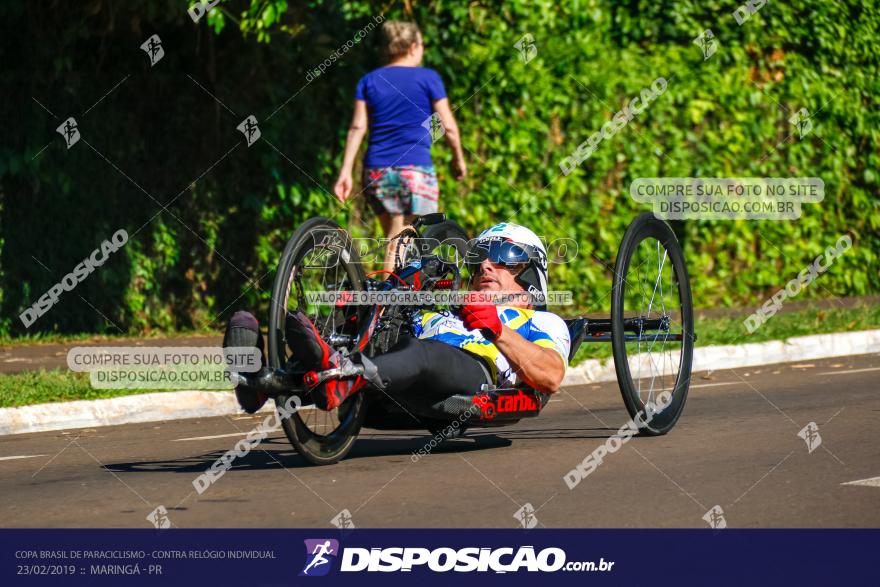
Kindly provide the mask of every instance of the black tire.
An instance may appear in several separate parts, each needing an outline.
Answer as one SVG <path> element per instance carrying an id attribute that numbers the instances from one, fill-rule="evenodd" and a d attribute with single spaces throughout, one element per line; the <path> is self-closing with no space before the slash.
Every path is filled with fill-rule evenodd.
<path id="1" fill-rule="evenodd" d="M 445 220 L 439 223 L 425 226 L 421 231 L 421 237 L 418 248 L 423 255 L 437 254 L 448 261 L 456 263 L 461 272 L 464 268 L 464 263 L 468 247 L 469 238 L 466 231 L 462 227 L 452 220 Z M 434 243 L 440 243 L 439 247 Z"/>
<path id="2" fill-rule="evenodd" d="M 354 348 L 367 330 L 369 306 L 348 306 L 341 309 L 309 306 L 305 301 L 302 290 L 308 286 L 303 281 L 306 270 L 317 269 L 316 275 L 322 275 L 320 285 L 327 285 L 323 278 L 332 271 L 332 281 L 326 291 L 363 290 L 366 278 L 359 258 L 348 235 L 332 220 L 319 217 L 307 221 L 297 229 L 287 244 L 279 262 L 272 293 L 269 317 L 269 366 L 274 369 L 289 366 L 291 359 L 285 337 L 285 324 L 288 311 L 303 310 L 308 314 L 326 341 L 331 334 L 346 334 L 353 338 Z M 363 394 L 355 394 L 334 411 L 324 413 L 313 406 L 303 407 L 288 418 L 281 418 L 283 428 L 289 440 L 301 456 L 314 465 L 332 464 L 344 458 L 354 445 L 365 415 L 365 402 Z M 290 396 L 281 395 L 276 398 L 276 406 L 284 406 Z M 327 317 L 311 315 L 311 311 L 328 312 Z M 323 425 L 311 421 L 324 418 Z M 310 274 L 307 283 L 316 285 Z M 320 269 L 326 269 L 326 273 L 320 274 Z M 292 288 L 295 294 L 291 301 Z"/>
<path id="3" fill-rule="evenodd" d="M 448 219 L 439 223 L 425 226 L 421 231 L 421 241 L 418 246 L 419 250 L 425 255 L 436 254 L 447 261 L 452 262 L 457 266 L 462 276 L 462 285 L 466 285 L 465 276 L 465 260 L 468 249 L 469 237 L 467 233 L 459 224 L 454 221 Z M 453 439 L 462 437 L 467 426 L 456 421 L 451 421 L 441 425 L 436 423 L 428 428 L 432 436 L 442 436 L 446 439 Z M 451 425 L 455 422 L 456 426 Z"/>
<path id="4" fill-rule="evenodd" d="M 688 272 L 681 247 L 669 225 L 649 212 L 635 218 L 627 229 L 620 246 L 615 265 L 611 311 L 613 355 L 618 382 L 627 411 L 643 435 L 662 435 L 671 430 L 678 420 L 685 405 L 690 382 L 694 344 L 695 340 L 692 301 Z M 631 324 L 633 319 L 666 320 L 666 327 L 639 333 L 625 329 L 625 319 Z M 630 361 L 637 357 L 635 379 Z M 650 384 L 641 374 L 650 373 Z M 653 355 L 659 343 L 660 347 L 657 358 Z"/>
<path id="5" fill-rule="evenodd" d="M 413 260 L 423 256 L 436 254 L 448 262 L 455 263 L 461 274 L 464 270 L 469 238 L 465 230 L 453 220 L 445 220 L 438 223 L 424 226 L 420 230 L 420 236 L 406 249 L 407 253 L 402 256 L 404 265 Z M 389 322 L 384 331 L 375 336 L 368 347 L 368 354 L 372 356 L 386 352 L 394 346 L 399 338 L 402 330 L 409 327 L 409 319 L 399 313 L 399 309 L 392 307 L 385 310 L 384 319 Z M 467 284 L 463 276 L 462 285 Z"/>

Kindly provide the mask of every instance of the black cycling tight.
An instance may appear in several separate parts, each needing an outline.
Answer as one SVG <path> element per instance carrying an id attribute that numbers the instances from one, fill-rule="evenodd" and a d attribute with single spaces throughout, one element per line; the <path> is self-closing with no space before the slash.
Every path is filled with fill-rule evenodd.
<path id="1" fill-rule="evenodd" d="M 420 339 L 404 335 L 389 352 L 376 356 L 372 360 L 378 368 L 378 372 L 386 386 L 387 391 L 395 393 L 411 389 L 413 393 L 429 397 L 445 398 L 455 394 L 478 394 L 483 383 L 491 383 L 486 368 L 480 359 L 468 352 L 439 341 Z"/>

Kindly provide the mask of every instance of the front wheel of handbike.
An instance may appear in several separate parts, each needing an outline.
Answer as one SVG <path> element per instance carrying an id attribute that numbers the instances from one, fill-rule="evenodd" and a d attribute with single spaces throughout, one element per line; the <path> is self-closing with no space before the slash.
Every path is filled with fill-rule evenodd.
<path id="1" fill-rule="evenodd" d="M 299 227 L 288 242 L 280 259 L 274 283 L 269 314 L 269 365 L 274 369 L 291 366 L 298 359 L 291 355 L 286 339 L 286 322 L 289 312 L 302 311 L 310 318 L 324 340 L 334 348 L 355 350 L 367 331 L 370 307 L 362 305 L 318 304 L 312 296 L 322 293 L 329 294 L 344 291 L 357 291 L 365 289 L 365 278 L 362 266 L 348 234 L 329 218 L 312 218 Z M 332 464 L 344 458 L 352 448 L 363 422 L 366 408 L 363 394 L 355 394 L 336 409 L 325 413 L 312 405 L 302 407 L 287 418 L 279 416 L 286 435 L 299 454 L 310 463 L 316 465 Z M 276 406 L 286 406 L 289 396 L 276 397 Z"/>
<path id="2" fill-rule="evenodd" d="M 613 282 L 611 316 L 613 354 L 618 382 L 627 411 L 643 435 L 663 435 L 673 428 L 682 413 L 690 384 L 694 344 L 695 340 L 692 301 L 688 272 L 681 247 L 669 225 L 650 213 L 643 213 L 634 219 L 627 229 L 617 255 Z"/>

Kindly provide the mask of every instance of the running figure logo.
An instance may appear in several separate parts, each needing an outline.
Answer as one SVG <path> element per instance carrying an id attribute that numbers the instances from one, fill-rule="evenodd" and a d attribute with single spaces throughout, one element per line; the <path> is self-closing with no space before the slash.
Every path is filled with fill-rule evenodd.
<path id="1" fill-rule="evenodd" d="M 342 530 L 349 530 L 355 528 L 350 511 L 347 509 L 343 509 L 331 520 L 331 524 Z"/>
<path id="2" fill-rule="evenodd" d="M 530 503 L 526 503 L 512 516 L 519 521 L 523 528 L 528 529 L 534 528 L 538 522 L 537 518 L 535 515 L 536 511 Z"/>
<path id="3" fill-rule="evenodd" d="M 338 556 L 339 544 L 337 540 L 331 539 L 304 539 L 307 557 L 305 565 L 299 576 L 323 576 L 327 574 L 332 567 L 331 561 Z"/>
<path id="4" fill-rule="evenodd" d="M 706 29 L 695 38 L 694 38 L 693 43 L 700 47 L 701 50 L 704 57 L 704 61 L 710 58 L 717 51 L 718 43 L 711 29 Z"/>
<path id="5" fill-rule="evenodd" d="M 809 111 L 805 108 L 800 108 L 788 121 L 795 126 L 801 139 L 808 134 L 812 130 L 813 126 Z"/>
<path id="6" fill-rule="evenodd" d="M 162 505 L 157 506 L 146 518 L 149 521 L 158 529 L 165 529 L 170 528 L 172 524 L 167 514 L 168 514 L 167 509 Z"/>
<path id="7" fill-rule="evenodd" d="M 80 135 L 77 123 L 73 117 L 69 117 L 66 121 L 59 126 L 56 130 L 64 139 L 68 150 L 69 149 L 80 140 Z"/>
<path id="8" fill-rule="evenodd" d="M 151 67 L 160 61 L 164 55 L 164 50 L 161 44 L 161 40 L 158 35 L 154 34 L 141 45 L 140 48 L 145 51 L 149 58 L 150 59 Z"/>
<path id="9" fill-rule="evenodd" d="M 514 44 L 515 49 L 519 52 L 520 58 L 525 65 L 537 56 L 538 52 L 533 35 L 527 33 Z"/>
<path id="10" fill-rule="evenodd" d="M 707 522 L 712 529 L 720 530 L 726 528 L 727 524 L 722 507 L 719 505 L 715 505 L 701 518 Z"/>
<path id="11" fill-rule="evenodd" d="M 812 452 L 821 445 L 822 441 L 817 424 L 814 422 L 809 422 L 798 434 L 806 443 L 808 450 L 808 454 Z"/>
<path id="12" fill-rule="evenodd" d="M 243 133 L 246 139 L 247 145 L 249 147 L 261 137 L 261 132 L 257 124 L 256 116 L 250 115 L 241 123 L 236 128 Z"/>
<path id="13" fill-rule="evenodd" d="M 436 142 L 446 134 L 445 128 L 442 123 L 438 113 L 434 112 L 431 116 L 424 120 L 421 125 L 429 131 L 432 143 Z"/>

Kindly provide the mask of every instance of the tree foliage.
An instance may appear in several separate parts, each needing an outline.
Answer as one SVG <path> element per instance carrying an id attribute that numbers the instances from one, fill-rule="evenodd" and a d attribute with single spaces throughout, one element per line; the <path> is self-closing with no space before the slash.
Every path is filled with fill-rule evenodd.
<path id="1" fill-rule="evenodd" d="M 629 184 L 638 177 L 822 177 L 827 188 L 824 202 L 806 205 L 799 221 L 684 221 L 674 225 L 685 247 L 697 306 L 748 304 L 764 300 L 846 232 L 855 244 L 803 297 L 864 294 L 880 291 L 880 189 L 878 185 L 878 33 L 880 14 L 876 1 L 768 3 L 741 25 L 732 17 L 737 2 L 570 0 L 352 2 L 222 1 L 197 25 L 187 15 L 188 2 L 167 0 L 133 3 L 97 0 L 81 3 L 11 0 L 0 6 L 2 21 L 15 24 L 3 38 L 5 56 L 20 56 L 2 70 L 4 142 L 0 154 L 0 275 L 2 332 L 24 331 L 17 316 L 121 227 L 130 232 L 130 242 L 34 324 L 30 331 L 135 331 L 216 326 L 235 308 L 265 306 L 278 257 L 288 236 L 301 221 L 316 214 L 333 216 L 360 236 L 378 235 L 378 226 L 362 199 L 341 207 L 329 193 L 339 164 L 357 78 L 378 64 L 376 16 L 416 19 L 424 31 L 427 64 L 442 74 L 461 129 L 472 173 L 459 185 L 447 173 L 448 148 L 433 149 L 441 180 L 442 208 L 472 232 L 504 218 L 529 226 L 549 239 L 571 237 L 580 245 L 577 262 L 552 267 L 552 286 L 575 291 L 579 309 L 601 311 L 609 307 L 610 267 L 626 224 L 644 208 L 629 197 Z M 669 81 L 667 91 L 567 177 L 558 163 L 660 75 Z M 77 119 L 84 140 L 67 150 L 55 128 L 70 115 Z M 248 114 L 256 116 L 263 138 L 248 148 L 236 127 Z M 152 68 L 140 45 L 153 33 L 161 38 L 165 56 Z M 802 107 L 812 113 L 813 132 L 800 139 L 788 119 Z M 720 46 L 706 61 L 693 38 L 710 27 Z M 533 36 L 538 55 L 526 64 L 514 45 L 527 33 Z M 309 73 L 336 53 L 326 71 L 309 82 Z"/>

